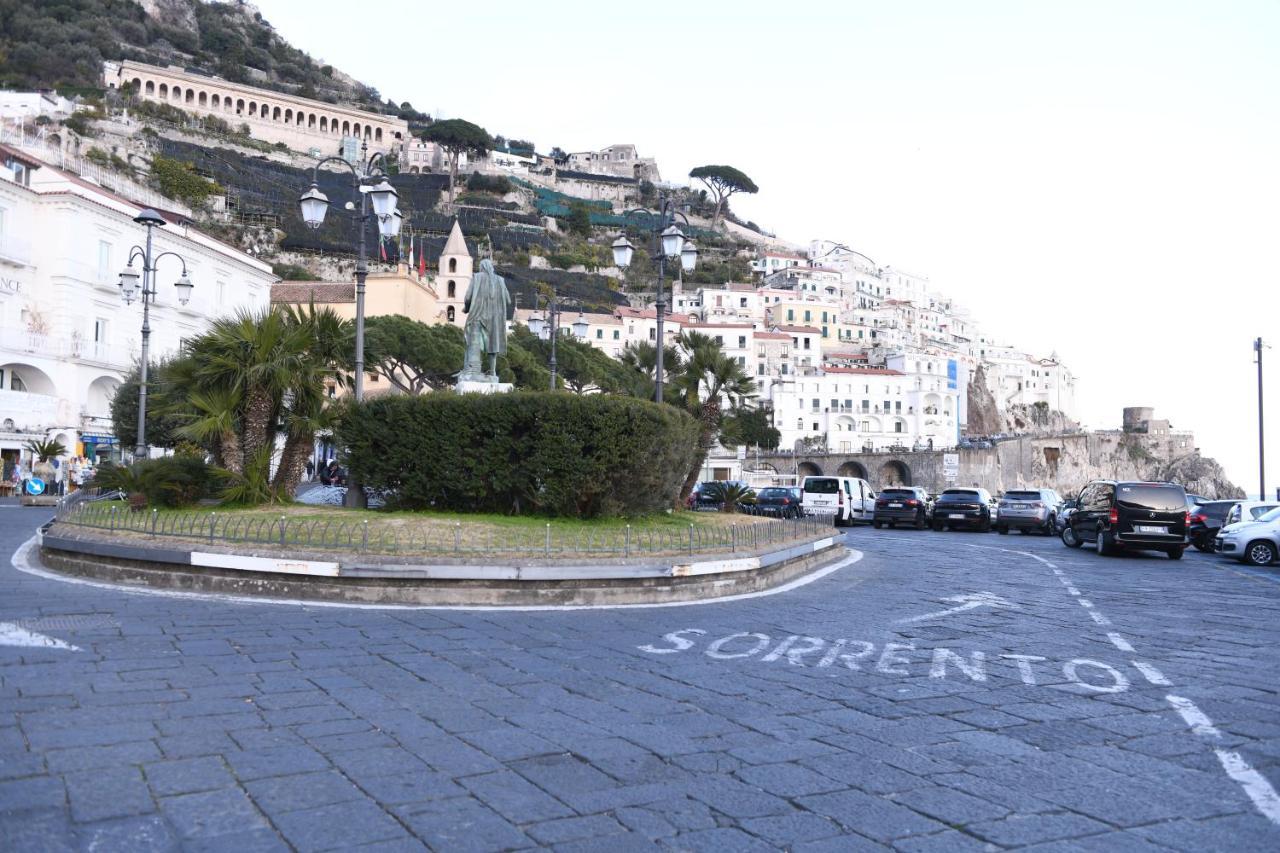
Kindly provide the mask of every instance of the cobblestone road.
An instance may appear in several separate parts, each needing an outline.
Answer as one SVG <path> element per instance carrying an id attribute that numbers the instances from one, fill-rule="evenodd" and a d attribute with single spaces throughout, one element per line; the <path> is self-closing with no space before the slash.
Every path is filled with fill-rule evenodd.
<path id="1" fill-rule="evenodd" d="M 802 588 L 751 600 L 668 608 L 499 613 L 325 608 L 182 599 L 105 590 L 20 573 L 8 561 L 45 513 L 0 508 L 0 850 L 491 850 L 550 847 L 560 850 L 997 850 L 1280 850 L 1280 769 L 1280 572 L 1248 570 L 1191 552 L 1180 564 L 1160 556 L 1106 559 L 1037 537 L 856 529 L 847 538 L 865 557 Z M 29 647 L 29 631 L 77 648 Z"/>

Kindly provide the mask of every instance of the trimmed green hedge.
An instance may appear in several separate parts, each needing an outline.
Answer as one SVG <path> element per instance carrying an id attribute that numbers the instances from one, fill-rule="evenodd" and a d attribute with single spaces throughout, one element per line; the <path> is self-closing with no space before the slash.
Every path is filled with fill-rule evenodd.
<path id="1" fill-rule="evenodd" d="M 379 397 L 345 409 L 337 429 L 339 441 L 347 446 L 349 468 L 366 486 L 389 491 L 389 504 L 408 509 L 437 509 L 580 517 L 630 515 L 669 509 L 695 458 L 699 427 L 695 420 L 680 410 L 626 397 L 536 392 L 480 395 L 440 392 L 419 396 Z"/>

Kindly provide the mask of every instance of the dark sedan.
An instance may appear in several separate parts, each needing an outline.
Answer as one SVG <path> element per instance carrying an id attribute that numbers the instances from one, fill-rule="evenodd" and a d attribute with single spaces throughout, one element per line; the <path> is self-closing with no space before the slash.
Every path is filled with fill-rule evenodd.
<path id="1" fill-rule="evenodd" d="M 802 505 L 803 491 L 797 487 L 769 487 L 761 490 L 755 497 L 754 513 L 764 515 L 773 515 L 784 518 L 799 518 L 804 516 Z"/>
<path id="2" fill-rule="evenodd" d="M 937 532 L 945 529 L 970 528 L 988 532 L 992 529 L 992 498 L 986 490 L 981 488 L 967 489 L 956 488 L 946 490 L 939 495 L 934 505 L 933 528 Z"/>
<path id="3" fill-rule="evenodd" d="M 900 523 L 913 525 L 918 529 L 925 529 L 933 519 L 933 505 L 927 493 L 921 488 L 883 488 L 877 497 L 873 517 L 873 527 L 878 529 L 887 524 L 891 529 Z"/>

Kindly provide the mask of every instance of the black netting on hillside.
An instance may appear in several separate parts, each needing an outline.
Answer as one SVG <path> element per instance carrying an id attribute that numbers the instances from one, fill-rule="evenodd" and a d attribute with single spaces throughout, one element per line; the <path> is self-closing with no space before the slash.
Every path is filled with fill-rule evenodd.
<path id="1" fill-rule="evenodd" d="M 496 269 L 505 279 L 518 308 L 531 308 L 535 307 L 535 296 L 543 291 L 540 286 L 553 285 L 560 299 L 567 302 L 579 302 L 588 310 L 611 311 L 613 306 L 627 304 L 627 298 L 610 287 L 614 281 L 604 276 L 551 269 L 516 268 L 503 266 Z"/>

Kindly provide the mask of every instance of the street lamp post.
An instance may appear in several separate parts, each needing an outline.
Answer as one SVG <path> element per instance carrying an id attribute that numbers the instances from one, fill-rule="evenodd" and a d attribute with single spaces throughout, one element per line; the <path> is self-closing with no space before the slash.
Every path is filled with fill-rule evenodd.
<path id="1" fill-rule="evenodd" d="M 358 249 L 356 271 L 356 313 L 355 326 L 354 393 L 357 403 L 363 399 L 364 366 L 364 302 L 368 269 L 366 238 L 366 225 L 371 219 L 377 221 L 381 238 L 394 238 L 400 231 L 402 216 L 397 207 L 398 194 L 384 173 L 385 161 L 381 153 L 366 157 L 368 146 L 364 142 L 361 149 L 361 161 L 359 169 L 345 158 L 334 156 L 325 158 L 314 164 L 311 187 L 298 198 L 302 216 L 307 226 L 313 229 L 321 228 L 330 202 L 318 186 L 318 169 L 327 163 L 339 163 L 351 172 L 353 189 L 360 194 L 360 212 L 351 216 L 358 225 Z M 349 475 L 344 505 L 353 508 L 363 508 L 367 502 L 361 483 Z M 349 202 L 346 209 L 350 210 L 355 207 Z"/>
<path id="2" fill-rule="evenodd" d="M 1264 401 L 1263 388 L 1263 339 L 1259 337 L 1254 340 L 1254 348 L 1257 359 L 1258 406 L 1259 473 L 1259 500 L 1266 500 L 1265 477 Z"/>
<path id="3" fill-rule="evenodd" d="M 536 315 L 531 316 L 528 324 L 530 332 L 550 343 L 550 356 L 549 360 L 550 374 L 549 390 L 555 391 L 557 387 L 558 366 L 557 357 L 557 340 L 559 336 L 562 309 L 558 294 L 553 287 L 551 296 L 547 298 L 548 305 L 546 321 Z M 581 305 L 579 305 L 579 319 L 572 324 L 575 337 L 585 341 L 587 325 Z M 535 311 L 537 308 L 537 298 L 535 294 Z"/>
<path id="4" fill-rule="evenodd" d="M 188 276 L 185 259 L 172 250 L 153 255 L 153 229 L 168 224 L 158 212 L 150 208 L 141 210 L 133 220 L 146 228 L 145 247 L 133 246 L 130 250 L 126 267 L 121 271 L 118 283 L 127 306 L 139 295 L 139 275 L 133 268 L 134 260 L 140 257 L 142 261 L 141 288 L 140 294 L 143 308 L 143 318 L 141 330 L 141 352 L 138 419 L 134 455 L 137 460 L 147 457 L 145 422 L 147 408 L 149 345 L 150 332 L 149 309 L 157 294 L 155 279 L 156 265 L 161 258 L 168 256 L 176 257 L 182 265 L 182 273 L 174 285 L 180 304 L 187 305 L 194 287 Z"/>
<path id="5" fill-rule="evenodd" d="M 651 227 L 658 261 L 658 274 L 655 305 L 656 323 L 655 402 L 663 403 L 664 369 L 664 317 L 666 305 L 664 282 L 666 260 L 679 258 L 683 270 L 689 271 L 695 268 L 698 250 L 692 241 L 686 241 L 685 235 L 675 223 L 677 216 L 688 226 L 688 217 L 678 210 L 674 199 L 669 197 L 660 198 L 658 222 Z M 629 267 L 635 248 L 623 234 L 612 245 L 615 263 L 620 269 Z M 624 216 L 639 212 L 649 212 L 642 209 L 627 210 Z"/>

